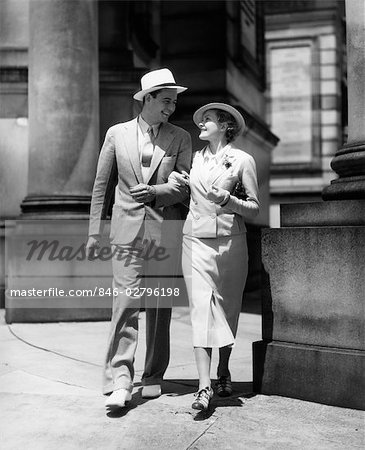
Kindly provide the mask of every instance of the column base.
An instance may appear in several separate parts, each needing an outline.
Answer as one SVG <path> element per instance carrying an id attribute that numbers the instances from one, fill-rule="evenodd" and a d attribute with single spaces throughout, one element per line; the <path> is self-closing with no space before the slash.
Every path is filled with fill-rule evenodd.
<path id="1" fill-rule="evenodd" d="M 91 200 L 91 196 L 87 195 L 60 195 L 40 196 L 32 195 L 26 197 L 21 204 L 22 216 L 26 216 L 27 219 L 40 218 L 46 219 L 55 217 L 56 218 L 60 218 L 60 216 L 70 216 L 72 219 L 75 215 L 79 218 L 82 218 L 79 216 L 87 216 L 89 213 Z M 65 219 L 69 217 L 61 217 Z"/>
<path id="2" fill-rule="evenodd" d="M 365 410 L 365 352 L 358 350 L 350 350 L 280 342 L 271 342 L 259 341 L 253 343 L 253 387 L 255 392 L 270 395 L 277 395 L 336 406 L 356 409 Z"/>
<path id="3" fill-rule="evenodd" d="M 331 184 L 323 189 L 322 194 L 322 199 L 327 201 L 336 200 L 344 200 L 361 199 L 365 199 L 365 176 L 360 176 L 354 177 L 341 178 L 331 181 Z"/>
<path id="4" fill-rule="evenodd" d="M 281 227 L 305 227 L 354 226 L 365 226 L 365 199 L 338 201 L 289 204 L 284 204 L 280 206 L 280 217 Z"/>
<path id="5" fill-rule="evenodd" d="M 42 323 L 76 321 L 109 321 L 111 318 L 111 304 L 109 308 L 92 308 L 89 306 L 82 308 L 35 308 L 7 307 L 5 313 L 5 320 L 7 324 L 16 323 Z"/>
<path id="6" fill-rule="evenodd" d="M 4 236 L 6 253 L 5 278 L 6 282 L 5 299 L 6 323 L 25 322 L 54 322 L 65 321 L 110 320 L 112 307 L 112 274 L 110 245 L 108 238 L 110 227 L 108 222 L 105 226 L 105 232 L 102 237 L 99 258 L 89 260 L 85 250 L 88 228 L 88 220 L 70 220 L 63 217 L 58 220 L 19 220 L 6 225 Z"/>
<path id="7" fill-rule="evenodd" d="M 365 143 L 361 142 L 362 143 L 353 143 L 344 145 L 336 154 L 331 163 L 331 167 L 339 176 L 339 178 L 332 181 L 330 185 L 324 188 L 322 192 L 322 198 L 325 200 L 337 200 L 360 199 L 365 199 Z"/>

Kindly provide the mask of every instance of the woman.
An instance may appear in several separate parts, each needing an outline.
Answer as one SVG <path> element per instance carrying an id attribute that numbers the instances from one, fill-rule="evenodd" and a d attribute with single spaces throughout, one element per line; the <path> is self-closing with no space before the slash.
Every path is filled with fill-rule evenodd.
<path id="1" fill-rule="evenodd" d="M 190 176 L 186 173 L 179 174 L 175 172 L 170 177 L 176 182 L 189 184 L 191 192 L 189 211 L 184 227 L 183 251 L 182 266 L 190 304 L 194 351 L 199 377 L 199 388 L 192 409 L 206 410 L 214 393 L 211 387 L 210 372 L 212 348 L 219 348 L 219 364 L 217 370 L 218 379 L 216 386 L 217 394 L 221 396 L 229 396 L 232 392 L 229 361 L 236 334 L 243 292 L 248 270 L 248 260 L 245 219 L 251 219 L 259 213 L 258 189 L 255 162 L 249 154 L 234 146 L 233 142 L 243 131 L 246 125 L 242 116 L 233 106 L 221 103 L 210 103 L 200 108 L 194 113 L 193 120 L 200 129 L 199 139 L 208 141 L 208 145 L 194 154 Z M 244 195 L 237 196 L 237 186 L 244 190 Z"/>

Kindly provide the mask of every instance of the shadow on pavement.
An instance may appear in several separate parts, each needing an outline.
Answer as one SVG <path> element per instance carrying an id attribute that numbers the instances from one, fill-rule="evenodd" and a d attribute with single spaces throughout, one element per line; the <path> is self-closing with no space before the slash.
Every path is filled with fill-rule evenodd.
<path id="1" fill-rule="evenodd" d="M 197 379 L 169 379 L 164 381 L 163 389 L 163 393 L 169 396 L 176 396 L 185 395 L 193 393 L 197 391 L 198 381 Z"/>
<path id="2" fill-rule="evenodd" d="M 251 398 L 257 395 L 252 391 L 252 382 L 233 382 L 232 385 L 233 391 L 231 396 L 227 397 L 220 397 L 215 394 L 211 401 L 210 408 L 206 411 L 202 411 L 198 412 L 194 418 L 194 421 L 203 421 L 209 419 L 215 412 L 217 408 L 228 407 L 241 407 L 245 404 L 243 399 Z"/>
<path id="3" fill-rule="evenodd" d="M 232 382 L 233 394 L 229 397 L 220 397 L 215 394 L 207 411 L 199 411 L 194 418 L 195 421 L 202 421 L 208 419 L 213 415 L 217 408 L 228 407 L 242 407 L 244 403 L 244 399 L 251 398 L 256 395 L 252 390 L 252 382 Z M 170 379 L 163 382 L 163 395 L 174 397 L 192 394 L 196 392 L 198 387 L 198 379 Z M 139 387 L 138 391 L 132 395 L 132 399 L 125 408 L 114 411 L 107 412 L 106 415 L 111 418 L 120 418 L 125 416 L 130 411 L 140 406 L 153 399 L 144 399 L 141 395 L 141 384 L 136 382 L 135 387 Z M 215 384 L 215 380 L 212 380 L 213 389 Z"/>
<path id="4" fill-rule="evenodd" d="M 163 389 L 163 393 L 170 396 L 177 396 L 184 395 L 197 392 L 198 388 L 198 379 L 170 379 L 164 381 Z M 219 402 L 222 402 L 239 397 L 248 398 L 254 397 L 256 395 L 253 391 L 253 382 L 232 382 L 232 386 L 233 392 L 231 396 L 225 398 L 221 398 L 216 395 L 213 397 L 219 399 Z M 214 390 L 216 381 L 216 379 L 212 379 L 212 386 Z"/>

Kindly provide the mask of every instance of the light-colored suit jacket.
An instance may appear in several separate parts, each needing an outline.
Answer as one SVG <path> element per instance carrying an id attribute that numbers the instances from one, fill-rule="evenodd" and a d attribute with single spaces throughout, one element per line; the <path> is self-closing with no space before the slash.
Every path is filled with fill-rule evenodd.
<path id="1" fill-rule="evenodd" d="M 115 201 L 113 206 L 110 237 L 113 244 L 129 244 L 137 237 L 143 225 L 151 230 L 146 230 L 157 242 L 161 232 L 161 226 L 165 219 L 176 220 L 181 219 L 181 211 L 177 205 L 188 197 L 187 188 L 182 188 L 168 182 L 168 177 L 172 171 L 185 171 L 189 172 L 191 164 L 191 135 L 183 129 L 169 123 L 162 124 L 155 142 L 155 146 L 148 178 L 146 184 L 154 185 L 156 192 L 156 200 L 150 204 L 139 203 L 134 200 L 129 192 L 130 188 L 144 182 L 142 176 L 140 158 L 137 140 L 137 118 L 128 122 L 115 125 L 108 130 L 100 153 L 93 190 L 90 212 L 89 235 L 100 235 L 102 231 L 102 221 L 106 218 L 113 192 L 115 189 Z"/>
<path id="2" fill-rule="evenodd" d="M 204 161 L 204 149 L 194 154 L 192 168 L 190 174 L 190 184 L 191 196 L 188 216 L 184 226 L 183 233 L 202 238 L 213 238 L 241 234 L 246 232 L 245 219 L 255 218 L 259 211 L 258 188 L 256 166 L 253 157 L 244 151 L 229 145 L 222 153 L 216 166 L 212 171 L 208 171 Z M 228 203 L 222 207 L 207 199 L 207 191 L 213 185 L 225 189 L 232 194 L 238 182 L 242 183 L 245 193 L 245 199 L 238 198 L 231 194 Z"/>

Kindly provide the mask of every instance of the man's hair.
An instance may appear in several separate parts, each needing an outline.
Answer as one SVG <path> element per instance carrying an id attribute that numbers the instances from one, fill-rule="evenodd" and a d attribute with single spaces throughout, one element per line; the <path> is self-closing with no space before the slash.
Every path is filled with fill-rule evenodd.
<path id="1" fill-rule="evenodd" d="M 215 110 L 217 117 L 217 119 L 219 123 L 225 123 L 227 124 L 227 128 L 225 134 L 225 136 L 227 143 L 233 142 L 232 141 L 238 136 L 239 132 L 239 127 L 237 122 L 233 116 L 229 113 L 225 111 L 218 109 Z"/>
<path id="2" fill-rule="evenodd" d="M 143 104 L 144 106 L 145 102 L 146 95 L 150 94 L 153 98 L 157 98 L 156 97 L 162 90 L 163 89 L 160 89 L 153 91 L 147 94 L 143 97 Z"/>

